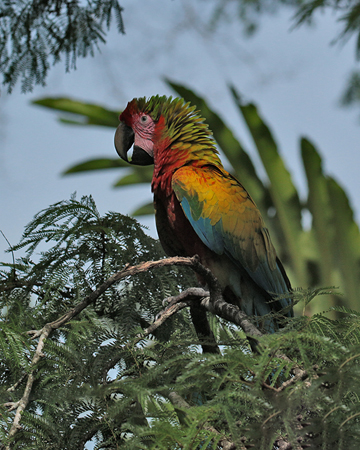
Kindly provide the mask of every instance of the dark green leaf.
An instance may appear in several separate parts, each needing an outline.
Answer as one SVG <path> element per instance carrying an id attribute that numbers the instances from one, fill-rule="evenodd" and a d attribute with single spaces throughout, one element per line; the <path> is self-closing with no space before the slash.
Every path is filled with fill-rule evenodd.
<path id="1" fill-rule="evenodd" d="M 270 181 L 270 193 L 274 203 L 279 221 L 280 221 L 285 241 L 283 244 L 290 257 L 296 277 L 296 280 L 299 285 L 307 285 L 307 278 L 304 260 L 301 256 L 301 236 L 303 232 L 301 221 L 301 206 L 297 190 L 292 182 L 291 177 L 278 151 L 277 145 L 271 133 L 269 128 L 259 114 L 255 105 L 250 103 L 245 105 L 235 88 L 231 87 L 231 91 L 234 99 L 247 125 L 252 136 Z"/>
<path id="2" fill-rule="evenodd" d="M 34 104 L 44 107 L 77 115 L 79 118 L 70 119 L 66 117 L 59 117 L 61 121 L 68 123 L 80 125 L 94 125 L 105 126 L 115 128 L 119 125 L 119 112 L 110 110 L 95 104 L 86 103 L 68 98 L 62 97 L 54 98 L 48 97 L 33 101 Z"/>
<path id="3" fill-rule="evenodd" d="M 153 202 L 142 205 L 140 208 L 139 208 L 132 212 L 132 216 L 135 216 L 150 215 L 154 214 L 154 206 Z"/>
<path id="4" fill-rule="evenodd" d="M 322 286 L 335 284 L 338 281 L 334 272 L 337 259 L 333 252 L 334 247 L 333 243 L 336 238 L 336 231 L 333 219 L 333 214 L 328 191 L 328 179 L 323 173 L 321 157 L 312 143 L 307 138 L 301 138 L 301 152 L 306 175 L 308 182 L 308 200 L 307 205 L 312 216 L 312 228 L 315 238 L 317 261 L 319 279 L 316 280 L 316 284 Z M 316 305 L 320 310 L 324 310 L 330 306 L 335 306 L 336 299 L 335 296 L 330 296 L 325 299 L 321 299 L 317 301 Z"/>
<path id="5" fill-rule="evenodd" d="M 116 187 L 127 186 L 127 185 L 143 183 L 151 183 L 153 171 L 153 166 L 131 166 L 125 163 L 128 169 L 131 169 L 131 173 L 119 179 L 113 186 Z"/>
<path id="6" fill-rule="evenodd" d="M 71 174 L 85 171 L 89 171 L 98 170 L 129 167 L 127 163 L 119 158 L 96 158 L 94 159 L 88 160 L 82 163 L 77 164 L 64 171 L 63 175 Z"/>
<path id="7" fill-rule="evenodd" d="M 333 210 L 333 215 L 336 233 L 333 250 L 338 261 L 339 268 L 341 272 L 343 280 L 343 284 L 339 289 L 345 292 L 349 302 L 348 307 L 355 309 L 359 308 L 360 274 L 360 235 L 359 228 L 353 217 L 353 211 L 350 205 L 349 200 L 345 192 L 342 188 L 333 178 L 328 178 L 328 185 L 329 193 Z"/>

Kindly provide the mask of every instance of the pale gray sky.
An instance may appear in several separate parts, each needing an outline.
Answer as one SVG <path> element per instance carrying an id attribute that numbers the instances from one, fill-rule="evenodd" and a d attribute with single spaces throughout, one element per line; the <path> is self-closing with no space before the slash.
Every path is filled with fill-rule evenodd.
<path id="1" fill-rule="evenodd" d="M 338 100 L 347 75 L 354 65 L 354 41 L 342 46 L 329 44 L 341 29 L 331 14 L 319 16 L 315 27 L 311 28 L 304 26 L 291 31 L 290 13 L 285 8 L 280 15 L 262 17 L 260 31 L 251 39 L 244 38 L 238 23 L 223 23 L 214 35 L 205 32 L 200 20 L 206 21 L 204 10 L 210 3 L 185 0 L 123 0 L 126 35 L 118 35 L 113 29 L 108 38 L 108 42 L 94 58 L 78 59 L 77 70 L 65 75 L 62 63 L 52 68 L 45 88 L 37 87 L 33 93 L 24 95 L 17 89 L 9 97 L 3 90 L 0 103 L 0 228 L 12 244 L 19 242 L 23 228 L 38 211 L 57 201 L 69 198 L 75 190 L 79 195 L 92 194 L 101 212 L 111 210 L 126 213 L 150 199 L 150 186 L 133 187 L 121 190 L 110 188 L 118 176 L 116 171 L 61 177 L 61 172 L 72 164 L 94 157 L 114 157 L 113 130 L 98 128 L 65 126 L 56 121 L 56 114 L 30 104 L 31 100 L 46 96 L 66 96 L 119 109 L 123 108 L 133 97 L 172 93 L 162 81 L 164 76 L 191 87 L 207 99 L 254 154 L 252 143 L 232 102 L 226 86 L 230 82 L 248 99 L 255 102 L 274 133 L 286 163 L 302 195 L 307 195 L 299 152 L 299 139 L 302 134 L 308 136 L 317 146 L 325 160 L 325 168 L 347 189 L 359 220 L 360 203 L 359 192 L 359 146 L 360 128 L 356 112 L 339 108 Z M 0 260 L 10 261 L 10 255 L 3 253 L 7 245 L 0 235 Z M 156 236 L 153 219 L 147 218 L 141 221 L 149 226 L 151 235 Z"/>

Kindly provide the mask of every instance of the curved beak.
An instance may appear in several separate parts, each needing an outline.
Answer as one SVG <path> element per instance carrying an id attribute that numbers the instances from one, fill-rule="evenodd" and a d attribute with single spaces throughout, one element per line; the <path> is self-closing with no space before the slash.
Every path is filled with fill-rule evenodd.
<path id="1" fill-rule="evenodd" d="M 154 163 L 153 156 L 148 153 L 143 149 L 135 144 L 133 150 L 131 159 L 128 158 L 128 153 L 134 142 L 135 137 L 133 129 L 121 121 L 116 130 L 115 135 L 114 142 L 116 150 L 119 156 L 124 160 L 134 165 L 150 165 Z"/>
<path id="2" fill-rule="evenodd" d="M 115 133 L 114 142 L 116 150 L 119 156 L 124 160 L 128 162 L 127 153 L 129 149 L 130 149 L 134 142 L 134 133 L 131 127 L 127 126 L 125 123 L 121 122 L 118 126 Z"/>

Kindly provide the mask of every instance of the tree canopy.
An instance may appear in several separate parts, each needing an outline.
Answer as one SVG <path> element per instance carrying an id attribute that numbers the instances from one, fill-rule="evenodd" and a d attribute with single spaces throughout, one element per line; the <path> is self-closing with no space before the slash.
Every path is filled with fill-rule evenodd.
<path id="1" fill-rule="evenodd" d="M 261 335 L 252 321 L 238 310 L 215 301 L 216 281 L 208 272 L 209 292 L 193 289 L 194 279 L 189 269 L 204 270 L 194 258 L 163 258 L 158 242 L 146 236 L 134 219 L 115 213 L 99 214 L 93 199 L 72 197 L 38 213 L 25 229 L 21 242 L 10 249 L 14 254 L 14 264 L 2 264 L 0 275 L 0 405 L 0 449 L 84 449 L 91 440 L 95 449 L 228 449 L 318 449 L 322 448 L 357 449 L 360 443 L 359 372 L 360 312 L 337 307 L 340 318 L 332 320 L 319 313 L 311 317 L 303 315 L 287 320 L 282 330 L 272 335 Z M 196 334 L 189 317 L 188 307 L 195 304 L 208 311 L 211 326 L 219 351 L 215 353 L 201 353 L 200 348 L 204 343 Z M 315 302 L 326 290 L 310 289 L 294 292 L 294 302 Z M 258 340 L 258 352 L 251 353 L 246 337 Z"/>
<path id="2" fill-rule="evenodd" d="M 30 92 L 35 85 L 45 85 L 50 66 L 64 59 L 66 71 L 75 69 L 77 58 L 94 54 L 101 44 L 106 43 L 106 36 L 113 20 L 120 34 L 125 32 L 123 9 L 118 0 L 89 0 L 85 3 L 80 0 L 3 0 L 0 4 L 0 71 L 3 75 L 3 83 L 10 93 L 16 84 L 20 81 L 22 92 Z M 341 26 L 341 30 L 334 40 L 347 39 L 353 35 L 357 35 L 356 58 L 360 56 L 360 9 L 357 1 L 337 0 L 330 1 L 320 0 L 278 0 L 270 2 L 266 0 L 238 0 L 231 2 L 227 0 L 212 0 L 212 13 L 209 20 L 209 29 L 215 30 L 218 23 L 224 20 L 238 20 L 248 36 L 257 29 L 261 15 L 270 14 L 285 7 L 294 12 L 291 24 L 295 27 L 304 23 L 314 22 L 317 11 L 332 10 Z M 356 89 L 357 84 L 350 79 L 349 85 Z"/>
<path id="3" fill-rule="evenodd" d="M 0 3 L 0 70 L 3 74 L 3 84 L 7 85 L 9 93 L 18 81 L 21 80 L 21 88 L 23 92 L 31 91 L 35 84 L 44 85 L 50 66 L 64 58 L 66 71 L 75 68 L 77 58 L 92 55 L 100 43 L 105 43 L 106 32 L 110 27 L 113 16 L 119 32 L 124 33 L 124 26 L 122 16 L 122 8 L 117 0 L 91 0 L 84 2 L 77 0 L 5 0 Z"/>

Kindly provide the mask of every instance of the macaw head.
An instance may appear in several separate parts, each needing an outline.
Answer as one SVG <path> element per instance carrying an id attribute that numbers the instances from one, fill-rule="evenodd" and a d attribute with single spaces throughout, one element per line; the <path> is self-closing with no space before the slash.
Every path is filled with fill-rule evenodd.
<path id="1" fill-rule="evenodd" d="M 119 117 L 120 123 L 116 130 L 114 142 L 116 150 L 120 157 L 124 160 L 132 164 L 141 165 L 149 165 L 154 163 L 154 141 L 155 121 L 151 114 L 144 107 L 140 108 L 140 101 L 146 99 L 133 99 Z M 131 158 L 128 153 L 133 146 Z"/>
<path id="2" fill-rule="evenodd" d="M 122 159 L 132 164 L 141 165 L 149 165 L 168 157 L 171 149 L 171 158 L 175 159 L 182 153 L 181 160 L 185 157 L 185 151 L 189 155 L 192 144 L 200 141 L 200 145 L 211 140 L 210 145 L 214 146 L 210 131 L 200 115 L 195 111 L 195 106 L 191 106 L 182 99 L 163 96 L 153 96 L 148 99 L 144 98 L 132 99 L 120 116 L 120 122 L 115 134 L 115 147 L 117 152 Z"/>

